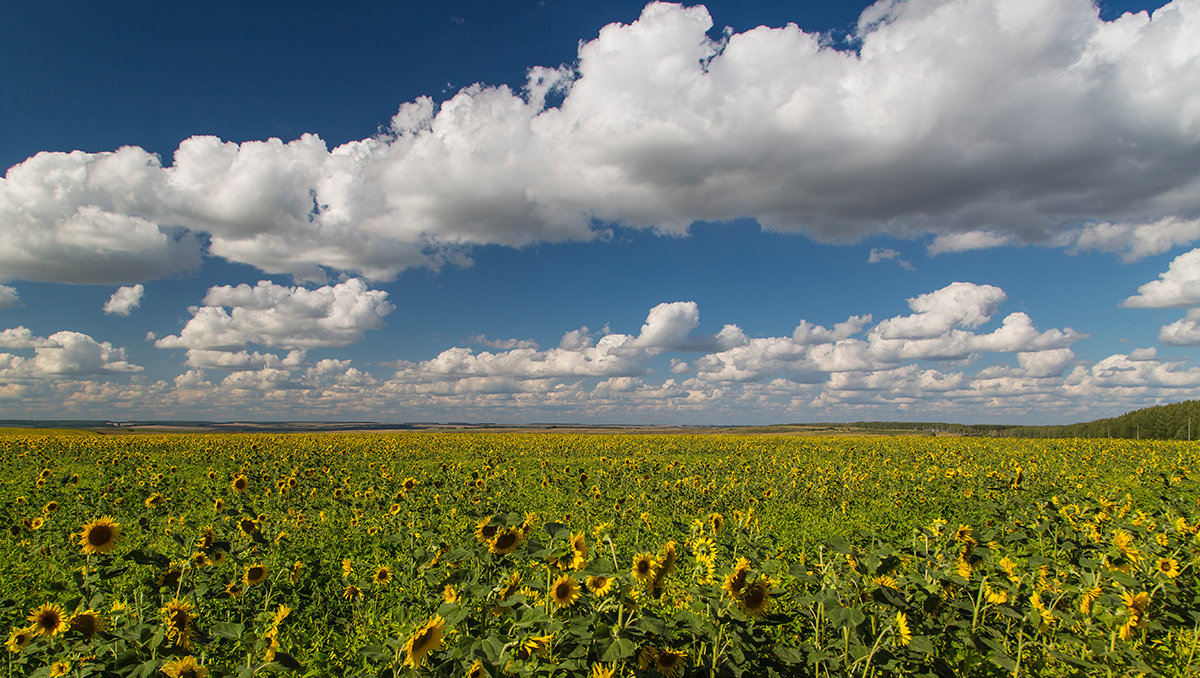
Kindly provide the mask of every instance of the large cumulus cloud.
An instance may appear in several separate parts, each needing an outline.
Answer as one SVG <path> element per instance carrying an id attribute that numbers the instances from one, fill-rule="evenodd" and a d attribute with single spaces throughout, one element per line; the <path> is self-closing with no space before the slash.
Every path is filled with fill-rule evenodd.
<path id="1" fill-rule="evenodd" d="M 315 135 L 235 144 L 201 136 L 182 141 L 169 167 L 137 147 L 106 153 L 42 153 L 9 169 L 0 187 L 0 278 L 81 282 L 130 282 L 195 267 L 206 239 L 210 253 L 268 271 L 320 281 L 328 268 L 386 280 L 406 268 L 466 260 L 473 245 L 589 240 L 607 222 L 681 233 L 694 221 L 755 217 L 768 229 L 801 232 L 825 241 L 851 241 L 877 232 L 909 237 L 935 233 L 933 253 L 1024 241 L 1109 250 L 1134 258 L 1197 238 L 1200 200 L 1200 1 L 1177 0 L 1156 11 L 1104 22 L 1088 0 L 888 0 L 863 12 L 851 50 L 790 25 L 710 38 L 713 21 L 705 8 L 652 3 L 633 24 L 606 26 L 566 67 L 530 69 L 524 91 L 474 84 L 439 104 L 426 97 L 401 105 L 387 132 L 330 149 Z M 1170 226 L 1158 237 L 1143 227 L 1153 224 Z"/>

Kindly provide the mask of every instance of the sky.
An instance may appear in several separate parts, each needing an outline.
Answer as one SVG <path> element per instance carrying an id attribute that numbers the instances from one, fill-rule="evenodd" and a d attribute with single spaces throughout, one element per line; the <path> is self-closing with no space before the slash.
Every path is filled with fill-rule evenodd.
<path id="1" fill-rule="evenodd" d="M 0 168 L 0 418 L 740 424 L 881 420 L 1048 424 L 1088 420 L 1200 395 L 1200 0 L 888 0 L 860 3 L 723 1 L 702 5 L 620 2 L 202 2 L 106 4 L 16 2 L 0 27 Z"/>

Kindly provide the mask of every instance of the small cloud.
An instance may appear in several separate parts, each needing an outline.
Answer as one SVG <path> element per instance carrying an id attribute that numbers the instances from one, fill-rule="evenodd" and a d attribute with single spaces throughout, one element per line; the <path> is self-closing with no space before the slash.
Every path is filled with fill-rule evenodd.
<path id="1" fill-rule="evenodd" d="M 950 233 L 937 236 L 928 247 L 928 253 L 932 256 L 944 253 L 950 253 L 995 248 L 1011 244 L 1015 241 L 1012 236 L 1007 234 L 984 230 L 977 230 L 961 233 Z"/>
<path id="2" fill-rule="evenodd" d="M 470 342 L 476 344 L 499 350 L 528 349 L 537 349 L 538 345 L 536 341 L 530 340 L 519 340 L 514 338 L 504 339 L 489 339 L 483 334 L 479 334 L 468 338 Z"/>
<path id="3" fill-rule="evenodd" d="M 870 253 L 868 263 L 872 264 L 890 260 L 895 260 L 897 264 L 906 270 L 911 271 L 915 269 L 911 263 L 904 259 L 899 251 L 887 248 L 873 248 Z"/>
<path id="4" fill-rule="evenodd" d="M 11 308 L 17 306 L 19 303 L 19 297 L 16 289 L 10 286 L 0 285 L 0 309 Z"/>
<path id="5" fill-rule="evenodd" d="M 115 291 L 104 306 L 103 311 L 107 314 L 127 317 L 135 309 L 139 307 L 144 294 L 144 287 L 141 283 L 130 286 L 122 286 Z"/>

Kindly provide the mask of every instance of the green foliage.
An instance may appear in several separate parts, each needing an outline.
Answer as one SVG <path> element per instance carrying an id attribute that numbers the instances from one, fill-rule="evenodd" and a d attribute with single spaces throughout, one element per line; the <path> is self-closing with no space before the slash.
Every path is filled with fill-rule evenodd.
<path id="1" fill-rule="evenodd" d="M 1196 446 L 1161 442 L 952 438 L 837 438 L 446 433 L 122 436 L 1 438 L 0 621 L 8 631 L 7 676 L 140 676 L 549 676 L 952 676 L 1146 674 L 1185 675 L 1200 668 L 1200 553 Z"/>

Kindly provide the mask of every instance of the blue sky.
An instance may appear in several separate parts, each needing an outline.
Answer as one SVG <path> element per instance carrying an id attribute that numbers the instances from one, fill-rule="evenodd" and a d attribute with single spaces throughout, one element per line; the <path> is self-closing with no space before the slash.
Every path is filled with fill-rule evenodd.
<path id="1" fill-rule="evenodd" d="M 0 29 L 0 87 L 13 104 L 0 109 L 0 244 L 0 418 L 473 420 L 498 422 L 753 423 L 884 419 L 1048 423 L 1078 421 L 1198 396 L 1200 375 L 1200 3 L 1020 0 L 915 0 L 877 3 L 716 2 L 701 6 L 584 2 L 410 3 L 358 0 L 347 3 L 149 3 L 120 11 L 92 3 L 22 3 Z"/>

